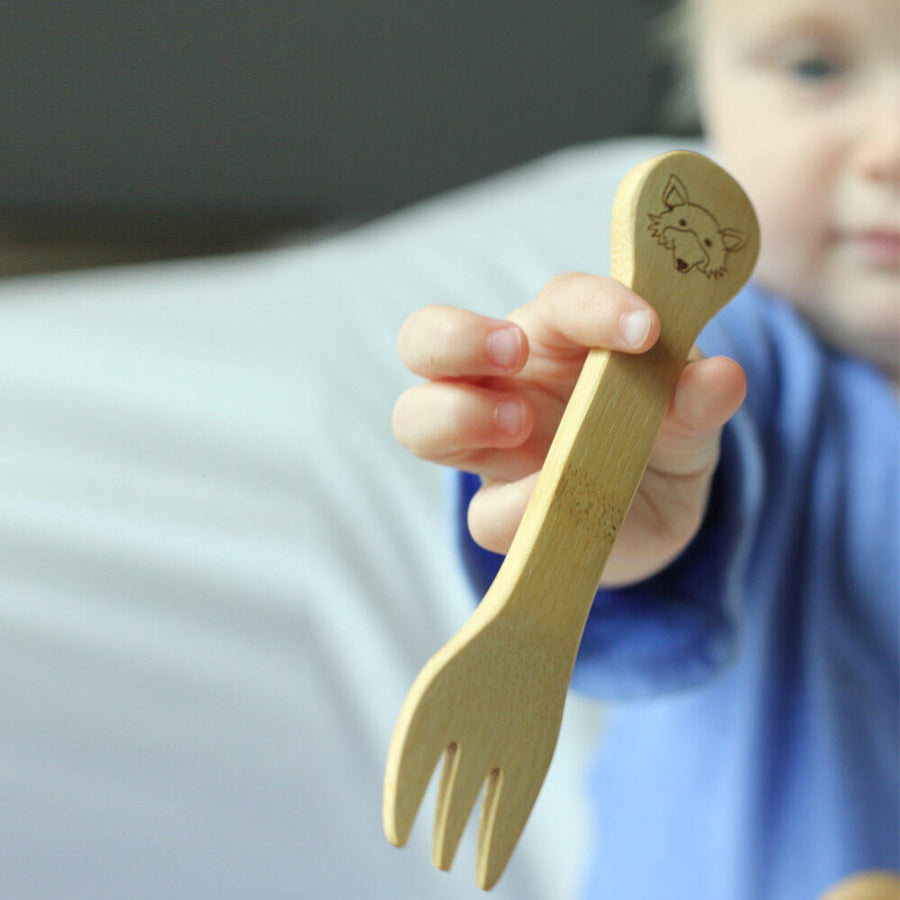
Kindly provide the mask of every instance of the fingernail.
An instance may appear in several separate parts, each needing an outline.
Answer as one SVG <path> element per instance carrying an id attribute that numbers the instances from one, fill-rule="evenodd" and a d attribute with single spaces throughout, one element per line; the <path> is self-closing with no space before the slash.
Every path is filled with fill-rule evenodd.
<path id="1" fill-rule="evenodd" d="M 488 357 L 494 366 L 503 369 L 512 369 L 517 364 L 521 350 L 521 338 L 517 328 L 508 327 L 495 330 L 488 335 L 487 342 Z"/>
<path id="2" fill-rule="evenodd" d="M 620 319 L 620 331 L 625 344 L 629 347 L 637 349 L 644 345 L 649 335 L 652 324 L 652 315 L 649 311 L 640 310 L 624 313 Z"/>
<path id="3" fill-rule="evenodd" d="M 523 410 L 520 402 L 516 401 L 502 401 L 496 407 L 494 413 L 494 422 L 497 429 L 506 434 L 512 436 L 517 434 L 521 431 L 523 419 Z"/>

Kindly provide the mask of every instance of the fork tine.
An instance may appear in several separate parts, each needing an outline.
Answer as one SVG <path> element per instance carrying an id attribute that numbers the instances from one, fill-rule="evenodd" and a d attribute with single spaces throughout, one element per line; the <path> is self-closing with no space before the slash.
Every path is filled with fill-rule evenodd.
<path id="1" fill-rule="evenodd" d="M 398 848 L 404 846 L 408 839 L 418 810 L 442 751 L 440 745 L 429 751 L 427 746 L 406 736 L 405 740 L 395 734 L 390 750 L 385 774 L 383 802 L 383 827 L 387 839 Z"/>
<path id="2" fill-rule="evenodd" d="M 490 890 L 500 878 L 515 848 L 542 785 L 543 778 L 523 773 L 518 779 L 507 769 L 494 768 L 488 777 L 480 820 L 476 856 L 476 884 L 484 891 Z M 513 781 L 519 782 L 513 790 Z"/>
<path id="3" fill-rule="evenodd" d="M 461 748 L 456 742 L 446 748 L 435 814 L 432 848 L 432 861 L 435 866 L 445 871 L 450 869 L 462 834 L 475 801 L 485 779 L 485 767 L 472 760 L 466 747 Z"/>
<path id="4" fill-rule="evenodd" d="M 434 658 L 420 673 L 403 704 L 391 741 L 385 770 L 383 800 L 383 825 L 386 838 L 399 848 L 407 842 L 415 817 L 438 761 L 447 743 L 444 733 L 443 708 L 439 702 L 434 702 Z"/>

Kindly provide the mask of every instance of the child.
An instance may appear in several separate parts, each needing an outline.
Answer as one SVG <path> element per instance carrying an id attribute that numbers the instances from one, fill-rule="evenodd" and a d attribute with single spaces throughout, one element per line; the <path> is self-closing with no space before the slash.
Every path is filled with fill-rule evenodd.
<path id="1" fill-rule="evenodd" d="M 601 698 L 648 698 L 614 706 L 590 785 L 597 818 L 586 895 L 620 900 L 782 900 L 819 897 L 842 880 L 870 870 L 898 871 L 898 684 L 900 425 L 895 390 L 900 364 L 900 7 L 892 0 L 694 0 L 683 5 L 703 123 L 714 153 L 750 194 L 761 224 L 762 250 L 754 282 L 710 324 L 680 380 L 643 481 L 605 573 L 582 642 L 573 683 Z M 514 533 L 588 346 L 641 354 L 657 341 L 660 325 L 650 306 L 624 286 L 592 274 L 574 273 L 553 277 L 536 298 L 500 321 L 450 307 L 428 307 L 411 316 L 401 331 L 398 350 L 406 366 L 428 380 L 403 394 L 395 405 L 394 433 L 414 453 L 461 470 L 461 528 L 468 507 L 462 557 L 478 594 L 485 592 Z M 899 884 L 881 875 L 870 884 Z"/>

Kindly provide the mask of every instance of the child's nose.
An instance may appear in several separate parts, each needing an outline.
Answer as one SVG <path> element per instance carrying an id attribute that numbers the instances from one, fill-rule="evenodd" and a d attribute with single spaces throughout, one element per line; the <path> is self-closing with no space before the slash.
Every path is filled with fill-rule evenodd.
<path id="1" fill-rule="evenodd" d="M 864 177 L 873 181 L 888 182 L 900 186 L 900 116 L 897 115 L 896 98 L 900 96 L 900 77 L 896 77 L 886 92 L 888 102 L 873 105 L 868 127 L 860 141 L 857 152 L 857 164 Z"/>

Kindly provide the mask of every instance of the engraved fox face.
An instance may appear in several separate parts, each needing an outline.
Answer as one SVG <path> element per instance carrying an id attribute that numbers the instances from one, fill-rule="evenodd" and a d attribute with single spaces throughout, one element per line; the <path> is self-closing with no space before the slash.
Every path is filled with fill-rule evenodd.
<path id="1" fill-rule="evenodd" d="M 686 187 L 676 175 L 671 174 L 661 197 L 666 209 L 657 214 L 648 214 L 650 233 L 657 238 L 659 244 L 672 251 L 673 263 L 678 272 L 686 273 L 695 268 L 704 273 L 708 277 L 720 277 L 726 270 L 726 254 L 738 251 L 746 242 L 748 236 L 734 228 L 720 228 L 716 219 L 707 209 L 691 202 Z"/>

